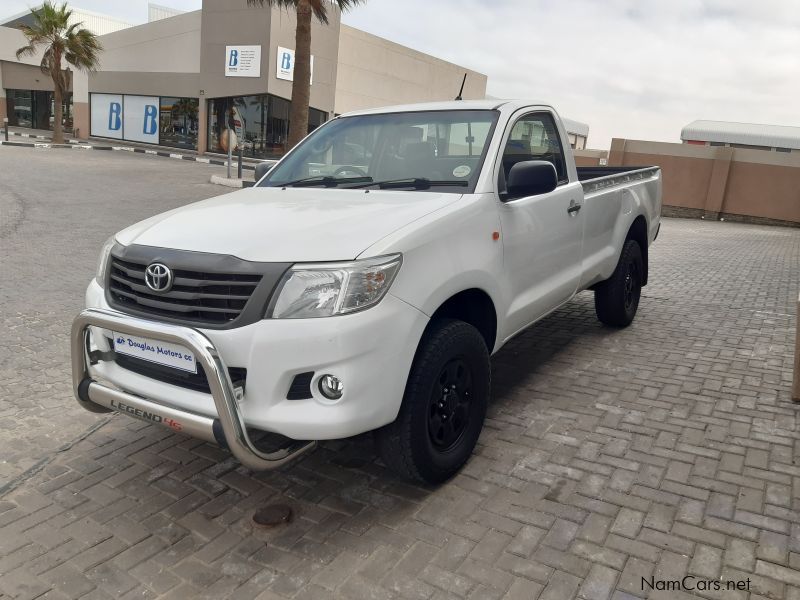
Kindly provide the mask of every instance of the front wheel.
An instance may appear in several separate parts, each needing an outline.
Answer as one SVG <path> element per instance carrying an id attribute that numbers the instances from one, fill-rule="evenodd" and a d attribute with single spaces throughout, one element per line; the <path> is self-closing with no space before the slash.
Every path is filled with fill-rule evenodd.
<path id="1" fill-rule="evenodd" d="M 644 271 L 644 266 L 641 248 L 635 240 L 626 240 L 617 266 L 611 277 L 598 285 L 595 290 L 595 307 L 598 320 L 607 325 L 617 327 L 626 327 L 632 322 L 637 311 L 640 298 Z"/>
<path id="2" fill-rule="evenodd" d="M 483 426 L 490 392 L 490 367 L 489 354 L 483 337 L 474 327 L 462 321 L 443 319 L 432 322 L 422 339 L 411 368 L 401 407 L 396 421 L 376 431 L 377 449 L 386 465 L 403 476 L 430 484 L 440 483 L 452 477 L 470 457 Z"/>

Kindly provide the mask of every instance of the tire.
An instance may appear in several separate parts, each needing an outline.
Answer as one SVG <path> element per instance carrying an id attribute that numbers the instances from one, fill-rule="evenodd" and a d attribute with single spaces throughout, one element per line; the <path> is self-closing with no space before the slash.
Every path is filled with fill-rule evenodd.
<path id="1" fill-rule="evenodd" d="M 471 455 L 483 426 L 490 393 L 490 368 L 489 353 L 483 338 L 476 328 L 462 321 L 443 319 L 431 322 L 422 338 L 411 368 L 399 414 L 394 422 L 376 431 L 376 445 L 383 462 L 401 476 L 428 484 L 438 484 L 454 476 Z"/>
<path id="2" fill-rule="evenodd" d="M 595 308 L 598 319 L 606 325 L 614 327 L 626 327 L 632 322 L 636 314 L 641 294 L 642 280 L 644 272 L 644 266 L 641 248 L 635 240 L 626 240 L 619 261 L 612 276 L 598 286 L 595 290 Z"/>

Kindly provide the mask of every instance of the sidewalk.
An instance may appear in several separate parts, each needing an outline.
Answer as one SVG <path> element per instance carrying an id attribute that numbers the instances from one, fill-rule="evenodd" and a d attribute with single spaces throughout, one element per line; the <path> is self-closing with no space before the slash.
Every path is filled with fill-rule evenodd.
<path id="1" fill-rule="evenodd" d="M 219 166 L 227 166 L 227 156 L 214 153 L 199 155 L 196 151 L 192 150 L 149 144 L 92 137 L 87 140 L 81 140 L 66 136 L 64 145 L 52 145 L 52 132 L 44 130 L 30 130 L 19 128 L 9 128 L 9 141 L 5 141 L 5 131 L 0 128 L 0 145 L 31 147 L 76 149 L 91 150 L 123 151 L 146 154 L 175 159 L 192 161 Z M 254 171 L 256 166 L 261 162 L 276 163 L 276 160 L 263 160 L 242 157 L 242 167 L 244 171 Z M 238 157 L 234 155 L 231 167 L 233 171 L 237 169 Z"/>

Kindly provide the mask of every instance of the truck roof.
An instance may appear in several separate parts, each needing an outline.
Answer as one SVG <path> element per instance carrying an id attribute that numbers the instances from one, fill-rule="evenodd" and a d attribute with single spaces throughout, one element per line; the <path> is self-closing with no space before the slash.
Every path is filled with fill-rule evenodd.
<path id="1" fill-rule="evenodd" d="M 485 99 L 480 100 L 445 101 L 388 106 L 354 111 L 346 113 L 340 116 L 349 116 L 390 113 L 453 110 L 496 110 L 502 107 L 513 110 L 531 105 L 540 106 L 550 106 L 549 104 L 526 100 Z"/>

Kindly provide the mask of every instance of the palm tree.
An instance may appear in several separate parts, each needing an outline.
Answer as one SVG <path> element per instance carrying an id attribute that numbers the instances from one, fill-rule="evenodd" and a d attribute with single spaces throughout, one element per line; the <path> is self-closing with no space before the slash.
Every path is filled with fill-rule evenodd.
<path id="1" fill-rule="evenodd" d="M 50 0 L 46 0 L 40 8 L 30 10 L 34 20 L 32 25 L 21 25 L 20 28 L 29 43 L 16 51 L 17 59 L 34 54 L 43 47 L 43 55 L 40 66 L 43 73 L 51 76 L 54 86 L 54 109 L 53 142 L 60 143 L 64 141 L 62 120 L 63 112 L 63 101 L 69 85 L 68 72 L 62 68 L 62 60 L 82 71 L 94 72 L 99 64 L 99 52 L 103 49 L 95 35 L 88 30 L 80 27 L 82 23 L 68 24 L 72 12 L 65 1 L 59 6 Z"/>
<path id="2" fill-rule="evenodd" d="M 292 87 L 289 130 L 287 145 L 287 151 L 301 141 L 308 134 L 308 122 L 310 95 L 311 62 L 311 26 L 312 16 L 324 24 L 328 24 L 328 5 L 331 0 L 247 0 L 248 5 L 293 8 L 297 15 L 294 74 Z M 344 12 L 366 0 L 332 0 Z"/>

